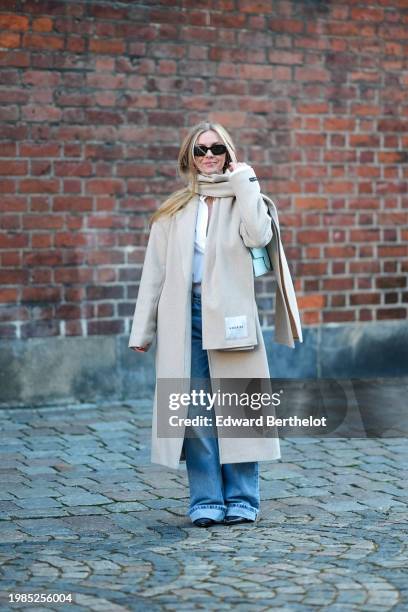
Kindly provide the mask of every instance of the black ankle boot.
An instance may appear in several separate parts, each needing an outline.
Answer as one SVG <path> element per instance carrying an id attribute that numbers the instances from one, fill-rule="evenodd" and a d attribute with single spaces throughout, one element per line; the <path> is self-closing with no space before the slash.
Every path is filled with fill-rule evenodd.
<path id="1" fill-rule="evenodd" d="M 216 521 L 210 518 L 202 517 L 193 521 L 196 526 L 201 527 L 207 527 L 216 523 Z"/>
<path id="2" fill-rule="evenodd" d="M 249 522 L 254 522 L 254 521 L 245 517 L 233 515 L 229 515 L 224 518 L 224 523 L 229 525 L 242 523 Z"/>

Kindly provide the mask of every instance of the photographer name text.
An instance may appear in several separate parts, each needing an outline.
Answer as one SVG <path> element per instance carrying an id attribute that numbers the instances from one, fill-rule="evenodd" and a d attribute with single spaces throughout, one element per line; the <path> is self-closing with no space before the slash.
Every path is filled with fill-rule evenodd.
<path id="1" fill-rule="evenodd" d="M 302 417 L 292 416 L 284 418 L 278 418 L 272 415 L 260 415 L 257 417 L 237 417 L 218 415 L 215 418 L 215 425 L 218 427 L 261 427 L 265 426 L 272 427 L 326 427 L 326 417 L 314 417 L 310 415 L 307 417 Z M 214 418 L 206 416 L 198 416 L 191 418 L 172 415 L 169 419 L 170 426 L 175 427 L 191 426 L 196 427 L 212 427 Z"/>

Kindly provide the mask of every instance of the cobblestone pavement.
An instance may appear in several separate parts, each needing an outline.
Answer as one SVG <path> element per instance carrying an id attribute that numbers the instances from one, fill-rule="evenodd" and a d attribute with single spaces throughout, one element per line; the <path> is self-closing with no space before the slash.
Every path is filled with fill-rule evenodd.
<path id="1" fill-rule="evenodd" d="M 1 610 L 88 610 L 116 612 L 131 610 L 275 610 L 288 611 L 322 609 L 333 611 L 356 610 L 380 611 L 408 609 L 407 499 L 408 451 L 405 439 L 281 439 L 282 460 L 260 464 L 262 501 L 258 522 L 232 526 L 216 525 L 208 529 L 195 528 L 187 514 L 188 492 L 185 465 L 178 471 L 150 463 L 150 403 L 133 403 L 30 409 L 13 409 L 0 411 L 1 439 Z M 9 593 L 72 594 L 73 603 L 10 604 Z"/>

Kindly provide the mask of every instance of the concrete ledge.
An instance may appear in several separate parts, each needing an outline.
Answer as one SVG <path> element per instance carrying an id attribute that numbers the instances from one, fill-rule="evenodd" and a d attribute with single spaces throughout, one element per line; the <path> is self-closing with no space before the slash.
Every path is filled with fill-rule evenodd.
<path id="1" fill-rule="evenodd" d="M 82 402 L 152 398 L 154 390 L 155 374 L 155 343 L 145 355 L 128 349 L 128 336 L 94 336 L 86 338 L 34 338 L 26 340 L 3 341 L 0 356 L 0 405 L 4 407 L 67 404 Z M 304 329 L 304 342 L 293 349 L 273 343 L 273 331 L 264 331 L 264 336 L 272 378 L 362 378 L 408 376 L 408 328 L 405 322 L 377 322 L 373 323 L 350 325 L 333 325 Z"/>
<path id="2" fill-rule="evenodd" d="M 22 341 L 3 341 L 0 357 L 0 405 L 8 405 L 27 406 L 94 401 L 114 399 L 121 400 L 131 397 L 148 398 L 154 389 L 154 346 L 145 354 L 140 354 L 127 348 L 128 339 L 123 337 L 107 336 L 93 336 L 86 338 L 34 338 Z"/>

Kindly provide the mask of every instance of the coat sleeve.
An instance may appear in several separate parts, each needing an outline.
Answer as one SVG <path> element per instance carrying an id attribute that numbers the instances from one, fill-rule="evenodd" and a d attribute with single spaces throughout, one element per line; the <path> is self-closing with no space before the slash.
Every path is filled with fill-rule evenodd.
<path id="1" fill-rule="evenodd" d="M 158 303 L 165 278 L 166 262 L 167 240 L 167 232 L 162 218 L 152 224 L 146 250 L 140 283 L 132 324 L 128 347 L 144 346 L 149 343 L 151 343 L 155 336 L 157 327 L 157 311 Z"/>
<path id="2" fill-rule="evenodd" d="M 272 235 L 272 222 L 268 212 L 268 208 L 262 196 L 258 180 L 252 167 L 248 165 L 244 170 L 237 170 L 230 174 L 229 181 L 235 194 L 237 203 L 239 207 L 241 220 L 239 230 L 241 236 L 245 245 L 249 248 L 263 247 L 270 242 Z"/>

